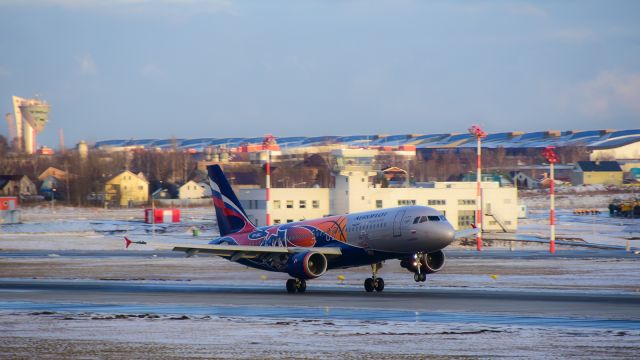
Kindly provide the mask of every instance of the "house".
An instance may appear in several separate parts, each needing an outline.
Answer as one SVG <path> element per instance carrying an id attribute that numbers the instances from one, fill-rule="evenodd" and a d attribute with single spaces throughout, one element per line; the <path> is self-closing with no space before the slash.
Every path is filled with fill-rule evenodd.
<path id="1" fill-rule="evenodd" d="M 37 188 L 35 184 L 25 175 L 0 175 L 0 196 L 29 196 L 37 194 Z"/>
<path id="2" fill-rule="evenodd" d="M 153 199 L 174 199 L 178 197 L 178 186 L 173 183 L 164 181 L 154 180 L 149 183 L 150 185 L 151 195 Z"/>
<path id="3" fill-rule="evenodd" d="M 192 180 L 179 187 L 179 199 L 200 199 L 205 197 L 205 188 L 201 185 Z"/>
<path id="4" fill-rule="evenodd" d="M 107 181 L 105 185 L 105 202 L 111 206 L 119 206 L 123 207 L 146 204 L 149 200 L 149 184 L 145 177 L 141 174 L 137 175 L 130 171 L 126 170 Z"/>
<path id="5" fill-rule="evenodd" d="M 589 185 L 594 184 L 615 185 L 619 186 L 623 184 L 623 171 L 617 161 L 578 161 L 571 176 L 571 181 L 573 185 Z"/>
<path id="6" fill-rule="evenodd" d="M 513 182 L 518 189 L 535 189 L 540 186 L 539 181 L 526 174 L 525 172 L 519 171 L 512 171 L 511 175 L 513 179 Z"/>
<path id="7" fill-rule="evenodd" d="M 38 176 L 38 180 L 41 181 L 45 181 L 45 179 L 51 176 L 58 180 L 62 181 L 67 179 L 68 173 L 65 171 L 58 169 L 54 167 L 49 167 Z"/>

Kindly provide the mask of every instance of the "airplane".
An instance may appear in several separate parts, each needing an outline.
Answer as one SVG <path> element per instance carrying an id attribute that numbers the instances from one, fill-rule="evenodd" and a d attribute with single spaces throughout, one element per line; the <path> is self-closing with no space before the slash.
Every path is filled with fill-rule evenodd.
<path id="1" fill-rule="evenodd" d="M 276 225 L 257 227 L 251 222 L 219 165 L 212 165 L 207 168 L 220 236 L 206 245 L 188 244 L 166 244 L 162 246 L 186 253 L 190 256 L 200 253 L 213 254 L 250 267 L 270 271 L 287 273 L 292 277 L 285 282 L 288 293 L 305 293 L 307 280 L 318 278 L 331 269 L 347 268 L 370 265 L 373 274 L 363 282 L 366 292 L 383 292 L 385 284 L 383 278 L 377 275 L 384 261 L 399 258 L 401 266 L 414 274 L 414 282 L 425 282 L 427 275 L 440 271 L 445 265 L 444 249 L 456 239 L 475 235 L 480 229 L 470 229 L 456 232 L 441 212 L 427 206 L 408 206 L 347 214 Z M 127 248 L 132 244 L 148 244 L 144 241 L 132 241 L 125 237 L 125 244 Z"/>

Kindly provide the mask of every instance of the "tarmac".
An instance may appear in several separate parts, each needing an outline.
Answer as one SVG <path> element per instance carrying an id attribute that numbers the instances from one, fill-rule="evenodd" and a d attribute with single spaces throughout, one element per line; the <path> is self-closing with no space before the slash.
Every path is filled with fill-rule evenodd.
<path id="1" fill-rule="evenodd" d="M 370 274 L 367 267 L 330 272 L 318 279 L 308 281 L 307 293 L 289 295 L 283 287 L 287 274 L 267 273 L 241 266 L 216 257 L 185 258 L 179 254 L 150 251 L 19 251 L 0 251 L 0 328 L 5 329 L 0 336 L 0 351 L 10 357 L 103 357 L 106 351 L 113 358 L 148 357 L 181 358 L 185 355 L 207 358 L 390 358 L 419 358 L 568 357 L 577 356 L 633 358 L 640 349 L 640 277 L 637 272 L 639 256 L 617 251 L 560 251 L 552 257 L 543 251 L 486 250 L 481 253 L 463 250 L 447 250 L 448 262 L 444 271 L 430 276 L 426 283 L 414 283 L 411 274 L 393 262 L 386 263 L 380 274 L 388 284 L 382 293 L 365 293 L 361 281 Z M 435 348 L 421 341 L 437 342 Z M 344 274 L 345 280 L 337 280 L 336 274 Z"/>

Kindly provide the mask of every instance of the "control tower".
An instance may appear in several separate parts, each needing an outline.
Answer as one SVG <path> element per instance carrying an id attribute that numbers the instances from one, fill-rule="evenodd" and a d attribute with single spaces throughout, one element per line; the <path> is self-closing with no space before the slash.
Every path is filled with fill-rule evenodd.
<path id="1" fill-rule="evenodd" d="M 49 105 L 44 101 L 37 99 L 25 99 L 17 96 L 13 96 L 14 115 L 16 124 L 16 137 L 18 140 L 18 150 L 29 154 L 36 153 L 37 145 L 36 137 L 44 128 L 48 121 Z"/>

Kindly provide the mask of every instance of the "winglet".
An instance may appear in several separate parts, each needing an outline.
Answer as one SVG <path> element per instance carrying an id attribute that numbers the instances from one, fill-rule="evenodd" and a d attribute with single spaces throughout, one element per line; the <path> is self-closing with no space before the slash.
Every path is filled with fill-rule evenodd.
<path id="1" fill-rule="evenodd" d="M 126 236 L 124 237 L 125 243 L 125 249 L 127 249 L 132 243 L 131 239 L 130 241 Z"/>

